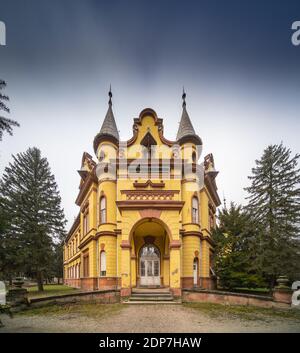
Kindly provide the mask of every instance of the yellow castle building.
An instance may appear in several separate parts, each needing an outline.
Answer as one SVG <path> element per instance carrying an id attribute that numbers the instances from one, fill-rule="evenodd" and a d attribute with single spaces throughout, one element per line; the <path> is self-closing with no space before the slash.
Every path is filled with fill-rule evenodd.
<path id="1" fill-rule="evenodd" d="M 110 90 L 108 110 L 99 133 L 95 136 L 93 145 L 96 157 L 96 162 L 87 152 L 83 153 L 81 167 L 78 172 L 81 178 L 76 203 L 79 207 L 79 212 L 66 238 L 64 249 L 64 282 L 68 285 L 88 290 L 105 289 L 120 289 L 122 297 L 130 296 L 132 288 L 141 287 L 168 287 L 175 297 L 179 297 L 183 288 L 212 288 L 214 281 L 214 273 L 212 267 L 212 257 L 214 250 L 214 243 L 211 237 L 211 232 L 215 225 L 216 208 L 220 205 L 215 179 L 217 174 L 212 154 L 207 155 L 201 163 L 202 140 L 195 132 L 186 109 L 186 94 L 183 93 L 182 114 L 176 141 L 167 140 L 163 134 L 163 120 L 159 118 L 154 110 L 148 108 L 143 110 L 133 124 L 133 136 L 127 141 L 120 141 L 119 135 L 112 108 L 112 94 Z"/>

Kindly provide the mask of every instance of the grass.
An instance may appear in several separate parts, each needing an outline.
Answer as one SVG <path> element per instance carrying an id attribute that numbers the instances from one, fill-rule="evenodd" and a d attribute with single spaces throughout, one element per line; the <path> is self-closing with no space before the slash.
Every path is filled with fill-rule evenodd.
<path id="1" fill-rule="evenodd" d="M 27 288 L 28 292 L 28 297 L 30 298 L 45 297 L 54 295 L 67 294 L 76 293 L 77 289 L 64 285 L 51 284 L 49 285 L 44 285 L 44 291 L 38 291 L 38 287 L 37 286 L 29 287 Z"/>
<path id="2" fill-rule="evenodd" d="M 233 318 L 247 320 L 254 320 L 267 321 L 274 318 L 283 319 L 288 319 L 293 320 L 300 323 L 300 309 L 285 309 L 265 308 L 261 308 L 249 306 L 243 306 L 227 305 L 208 303 L 184 303 L 183 305 L 186 307 L 201 311 L 202 313 L 214 318 L 224 319 L 229 318 Z"/>
<path id="3" fill-rule="evenodd" d="M 62 315 L 79 315 L 85 317 L 95 318 L 99 318 L 109 314 L 109 315 L 120 312 L 123 307 L 122 304 L 108 304 L 86 303 L 79 303 L 77 304 L 69 304 L 53 305 L 37 308 L 28 309 L 20 312 L 15 315 L 24 316 L 32 316 L 39 315 L 43 316 Z"/>

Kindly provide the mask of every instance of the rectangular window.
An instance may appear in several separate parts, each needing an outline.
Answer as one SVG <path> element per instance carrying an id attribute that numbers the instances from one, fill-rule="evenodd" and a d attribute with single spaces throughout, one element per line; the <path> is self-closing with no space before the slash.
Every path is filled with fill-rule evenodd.
<path id="1" fill-rule="evenodd" d="M 86 211 L 83 216 L 83 235 L 86 235 L 88 233 L 89 229 L 89 215 L 88 211 Z"/>
<path id="2" fill-rule="evenodd" d="M 106 223 L 106 209 L 102 209 L 101 212 L 101 216 L 100 214 L 101 219 L 101 223 Z"/>
<path id="3" fill-rule="evenodd" d="M 83 276 L 85 277 L 89 277 L 89 255 L 87 254 L 88 255 L 84 255 L 83 260 Z"/>
<path id="4" fill-rule="evenodd" d="M 106 252 L 104 251 L 103 250 L 100 254 L 100 276 L 106 276 Z"/>
<path id="5" fill-rule="evenodd" d="M 198 209 L 197 208 L 193 208 L 193 212 L 192 210 L 193 214 L 192 216 L 193 220 L 193 223 L 198 223 Z"/>

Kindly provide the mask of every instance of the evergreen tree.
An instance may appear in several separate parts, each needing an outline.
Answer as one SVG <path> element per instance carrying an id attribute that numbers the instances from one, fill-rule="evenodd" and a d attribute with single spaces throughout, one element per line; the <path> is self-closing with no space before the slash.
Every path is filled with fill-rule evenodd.
<path id="1" fill-rule="evenodd" d="M 0 116 L 0 141 L 1 141 L 3 136 L 3 132 L 5 131 L 11 135 L 12 135 L 12 127 L 15 126 L 19 126 L 19 123 L 13 120 Z M 0 111 L 1 110 L 5 111 L 7 113 L 11 112 L 5 103 L 7 101 L 9 101 L 9 97 L 7 95 L 3 95 L 1 92 L 1 90 L 5 88 L 6 86 L 6 82 L 0 79 Z"/>
<path id="2" fill-rule="evenodd" d="M 39 290 L 43 290 L 43 275 L 51 265 L 53 247 L 56 241 L 61 241 L 64 235 L 64 230 L 65 220 L 63 211 L 61 207 L 61 200 L 54 177 L 51 173 L 47 158 L 42 158 L 40 150 L 36 148 L 30 148 L 24 153 L 20 153 L 13 157 L 13 162 L 6 167 L 0 185 L 0 206 L 10 217 L 9 227 L 6 231 L 6 238 L 12 240 L 16 246 L 15 251 L 18 255 L 20 266 L 22 272 L 35 274 L 37 279 Z"/>
<path id="3" fill-rule="evenodd" d="M 9 214 L 3 206 L 2 208 L 3 202 L 0 197 L 0 206 L 1 204 L 0 211 L 0 280 L 8 279 L 11 286 L 13 277 L 19 270 L 19 259 L 17 251 L 18 249 L 17 239 L 14 237 L 10 237 L 9 227 L 10 221 L 11 223 L 11 218 Z"/>
<path id="4" fill-rule="evenodd" d="M 253 250 L 255 246 L 255 240 L 256 234 L 249 217 L 244 211 L 241 205 L 236 205 L 232 202 L 228 210 L 226 207 L 219 211 L 218 217 L 219 223 L 213 233 L 213 238 L 216 244 L 215 251 L 215 270 L 218 277 L 220 285 L 225 288 L 232 289 L 240 287 L 247 288 L 259 287 L 264 286 L 264 282 L 261 276 L 256 273 L 256 269 L 252 265 L 255 254 Z"/>
<path id="5" fill-rule="evenodd" d="M 292 281 L 295 273 L 299 270 L 299 235 L 300 213 L 300 175 L 298 167 L 298 160 L 300 155 L 291 156 L 291 151 L 285 147 L 281 144 L 268 146 L 264 151 L 260 160 L 256 160 L 256 166 L 252 170 L 252 175 L 248 177 L 251 181 L 251 185 L 244 189 L 249 193 L 248 198 L 249 202 L 247 209 L 250 215 L 254 220 L 258 234 L 256 245 L 256 260 L 255 265 L 258 271 L 268 280 L 270 287 L 274 286 L 276 280 L 279 275 L 288 275 Z"/>
<path id="6" fill-rule="evenodd" d="M 53 248 L 53 252 L 52 271 L 52 277 L 57 277 L 58 279 L 58 285 L 60 279 L 63 278 L 63 248 L 64 242 L 60 242 L 56 244 L 55 244 Z"/>

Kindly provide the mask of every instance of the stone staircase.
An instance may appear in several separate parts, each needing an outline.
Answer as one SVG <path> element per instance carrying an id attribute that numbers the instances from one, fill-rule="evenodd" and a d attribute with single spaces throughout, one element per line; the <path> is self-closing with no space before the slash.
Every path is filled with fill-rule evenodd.
<path id="1" fill-rule="evenodd" d="M 122 303 L 129 304 L 180 304 L 182 300 L 175 300 L 172 294 L 169 289 L 170 288 L 134 288 L 133 290 L 132 288 L 132 293 L 128 300 Z"/>

